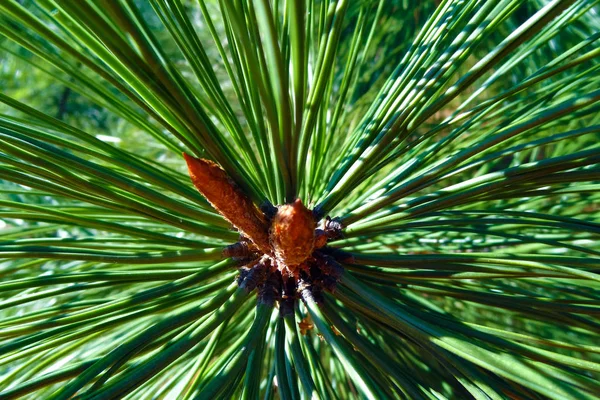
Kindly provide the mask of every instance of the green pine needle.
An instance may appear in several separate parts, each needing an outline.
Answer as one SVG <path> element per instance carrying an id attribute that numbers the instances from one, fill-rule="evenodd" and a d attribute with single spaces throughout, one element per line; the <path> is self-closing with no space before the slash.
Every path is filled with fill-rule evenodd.
<path id="1" fill-rule="evenodd" d="M 0 372 L 0 398 L 61 399 L 460 399 L 597 399 L 600 389 L 600 7 L 597 0 L 452 0 L 411 2 L 384 0 L 197 0 L 0 0 Z M 323 294 L 301 279 L 296 295 L 269 291 L 266 282 L 253 291 L 238 259 L 226 257 L 240 235 L 190 183 L 183 153 L 216 161 L 256 206 L 282 205 L 300 198 L 320 218 L 337 217 L 345 234 L 324 248 L 343 262 L 343 274 Z"/>

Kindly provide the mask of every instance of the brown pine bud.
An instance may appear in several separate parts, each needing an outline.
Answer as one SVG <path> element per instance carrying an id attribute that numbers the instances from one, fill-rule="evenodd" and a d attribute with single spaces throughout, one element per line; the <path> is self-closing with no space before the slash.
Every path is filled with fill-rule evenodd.
<path id="1" fill-rule="evenodd" d="M 271 243 L 278 261 L 288 267 L 300 264 L 310 256 L 314 248 L 316 223 L 312 213 L 302 203 L 299 198 L 295 202 L 280 206 L 272 222 L 269 234 Z"/>
<path id="2" fill-rule="evenodd" d="M 219 165 L 209 160 L 192 157 L 184 153 L 183 155 L 187 163 L 189 174 L 194 185 L 199 191 L 220 214 L 230 222 L 242 233 L 251 240 L 262 252 L 268 254 L 272 252 L 270 248 L 267 223 L 263 215 L 254 204 L 242 191 Z"/>

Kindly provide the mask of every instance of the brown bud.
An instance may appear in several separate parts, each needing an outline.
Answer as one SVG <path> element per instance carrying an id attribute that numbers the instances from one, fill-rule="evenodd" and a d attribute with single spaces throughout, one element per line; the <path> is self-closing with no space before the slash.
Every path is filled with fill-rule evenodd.
<path id="1" fill-rule="evenodd" d="M 187 163 L 189 174 L 194 185 L 199 191 L 219 213 L 236 227 L 242 233 L 251 240 L 262 252 L 267 254 L 271 252 L 269 244 L 268 225 L 263 215 L 252 202 L 231 179 L 219 165 L 209 160 L 195 158 L 184 153 L 183 155 Z"/>
<path id="2" fill-rule="evenodd" d="M 280 206 L 272 222 L 269 234 L 271 243 L 278 261 L 287 266 L 295 266 L 301 263 L 310 256 L 314 248 L 316 223 L 312 213 L 302 203 L 299 198 L 295 202 Z"/>

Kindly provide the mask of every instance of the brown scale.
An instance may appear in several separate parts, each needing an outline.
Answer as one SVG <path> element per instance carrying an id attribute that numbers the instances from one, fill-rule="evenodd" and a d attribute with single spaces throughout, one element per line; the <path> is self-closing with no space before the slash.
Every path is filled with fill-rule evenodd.
<path id="1" fill-rule="evenodd" d="M 263 204 L 259 209 L 219 165 L 209 160 L 195 158 L 184 153 L 191 179 L 194 185 L 210 204 L 240 232 L 242 240 L 226 247 L 223 251 L 224 257 L 238 259 L 244 266 L 240 268 L 238 284 L 249 292 L 256 288 L 262 301 L 279 301 L 281 314 L 293 313 L 296 298 L 306 294 L 307 289 L 315 300 L 322 302 L 322 290 L 333 291 L 343 272 L 342 262 L 353 262 L 352 256 L 347 253 L 327 246 L 328 242 L 342 238 L 342 224 L 338 219 L 326 217 L 318 227 L 314 212 L 310 210 L 298 199 L 291 203 L 275 207 L 269 204 Z"/>

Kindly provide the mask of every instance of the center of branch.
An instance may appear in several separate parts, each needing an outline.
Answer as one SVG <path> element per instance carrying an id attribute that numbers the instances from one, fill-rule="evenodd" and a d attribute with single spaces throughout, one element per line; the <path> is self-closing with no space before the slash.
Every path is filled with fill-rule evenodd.
<path id="1" fill-rule="evenodd" d="M 278 207 L 278 210 L 271 223 L 269 234 L 269 239 L 275 255 L 278 264 L 287 266 L 290 270 L 294 270 L 312 254 L 315 244 L 315 233 L 316 223 L 312 212 L 305 207 L 299 198 L 295 202 Z"/>
<path id="2" fill-rule="evenodd" d="M 249 291 L 257 289 L 260 301 L 279 301 L 282 314 L 293 312 L 293 306 L 298 293 L 309 293 L 319 301 L 322 290 L 333 291 L 343 271 L 342 262 L 350 262 L 351 256 L 338 249 L 327 246 L 329 242 L 341 238 L 343 227 L 339 220 L 327 217 L 318 229 L 314 212 L 310 210 L 298 199 L 291 203 L 275 207 L 269 204 L 259 209 L 244 192 L 219 165 L 209 160 L 201 159 L 184 154 L 192 182 L 209 203 L 240 232 L 242 239 L 237 243 L 226 247 L 223 252 L 223 256 L 236 258 L 242 265 L 237 284 Z"/>

